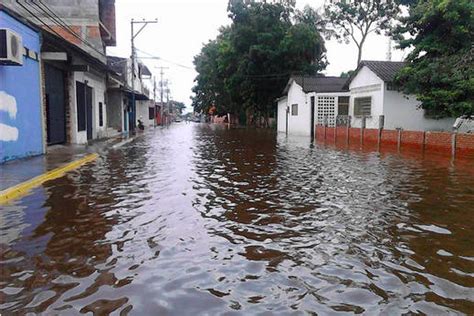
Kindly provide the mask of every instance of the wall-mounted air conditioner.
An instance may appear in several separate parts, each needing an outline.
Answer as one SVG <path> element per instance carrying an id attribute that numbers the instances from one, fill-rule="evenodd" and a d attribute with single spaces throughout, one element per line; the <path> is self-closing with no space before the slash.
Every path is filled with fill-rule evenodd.
<path id="1" fill-rule="evenodd" d="M 0 65 L 23 65 L 23 49 L 22 40 L 21 36 L 9 29 L 0 29 Z"/>

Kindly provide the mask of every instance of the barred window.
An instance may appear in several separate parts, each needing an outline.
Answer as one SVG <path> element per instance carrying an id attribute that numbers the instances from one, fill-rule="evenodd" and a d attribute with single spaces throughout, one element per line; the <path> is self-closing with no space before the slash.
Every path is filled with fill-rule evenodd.
<path id="1" fill-rule="evenodd" d="M 360 97 L 354 99 L 354 115 L 357 116 L 370 116 L 371 114 L 371 104 L 372 98 L 370 97 Z"/>

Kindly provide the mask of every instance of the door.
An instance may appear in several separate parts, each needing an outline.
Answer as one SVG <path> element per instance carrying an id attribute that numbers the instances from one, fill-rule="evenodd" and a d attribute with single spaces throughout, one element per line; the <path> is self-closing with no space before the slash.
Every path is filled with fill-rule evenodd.
<path id="1" fill-rule="evenodd" d="M 87 140 L 91 140 L 93 135 L 92 133 L 93 131 L 93 121 L 92 100 L 92 88 L 86 85 L 86 93 L 85 98 L 86 114 L 87 120 L 86 118 L 87 134 Z"/>
<path id="2" fill-rule="evenodd" d="M 314 140 L 315 136 L 315 101 L 315 97 L 313 96 L 312 95 L 310 99 L 311 107 L 311 117 L 310 121 L 311 127 L 310 126 L 311 133 L 310 131 L 311 140 Z"/>
<path id="3" fill-rule="evenodd" d="M 63 71 L 45 63 L 45 93 L 46 109 L 47 131 L 47 145 L 66 143 L 66 130 L 65 107 L 65 98 L 64 75 Z"/>

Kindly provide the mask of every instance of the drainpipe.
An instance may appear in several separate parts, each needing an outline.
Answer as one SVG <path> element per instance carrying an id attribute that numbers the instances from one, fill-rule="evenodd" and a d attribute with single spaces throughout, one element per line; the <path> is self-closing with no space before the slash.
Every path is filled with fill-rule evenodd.
<path id="1" fill-rule="evenodd" d="M 362 146 L 364 142 L 364 131 L 366 127 L 366 119 L 365 114 L 363 117 L 362 115 L 361 123 L 360 140 L 360 145 Z"/>

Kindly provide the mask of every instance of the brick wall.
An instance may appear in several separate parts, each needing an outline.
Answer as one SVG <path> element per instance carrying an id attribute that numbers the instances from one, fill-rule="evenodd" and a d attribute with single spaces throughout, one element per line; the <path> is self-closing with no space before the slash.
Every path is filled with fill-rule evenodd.
<path id="1" fill-rule="evenodd" d="M 399 144 L 401 150 L 406 149 L 416 150 L 447 155 L 452 155 L 452 133 L 448 132 L 432 132 L 406 131 L 402 130 L 400 133 L 400 144 L 397 130 L 383 130 L 381 134 L 380 147 L 398 147 Z M 346 126 L 336 127 L 326 127 L 318 125 L 316 128 L 316 140 L 339 144 L 361 145 L 361 128 L 350 128 L 348 135 Z M 457 134 L 456 139 L 456 157 L 469 158 L 474 158 L 474 134 Z M 363 144 L 371 149 L 374 144 L 378 144 L 379 140 L 379 131 L 376 129 L 364 129 Z"/>
<path id="2" fill-rule="evenodd" d="M 398 131 L 396 130 L 383 130 L 381 136 L 381 143 L 385 145 L 392 145 L 397 146 L 398 142 Z"/>
<path id="3" fill-rule="evenodd" d="M 431 152 L 445 153 L 449 153 L 451 152 L 452 142 L 452 136 L 450 133 L 440 132 L 426 132 L 425 137 L 425 149 Z"/>
<path id="4" fill-rule="evenodd" d="M 474 159 L 474 135 L 470 134 L 459 134 L 457 135 L 456 144 L 456 153 L 457 155 Z"/>
<path id="5" fill-rule="evenodd" d="M 423 149 L 424 143 L 424 132 L 416 131 L 403 131 L 401 135 L 401 147 L 406 148 Z"/>
<path id="6" fill-rule="evenodd" d="M 81 40 L 77 37 L 72 34 L 63 27 L 61 26 L 56 25 L 52 25 L 48 27 L 43 27 L 49 31 L 49 28 L 53 29 L 55 33 L 56 33 L 69 42 L 79 46 L 81 45 Z M 83 38 L 86 37 L 82 34 L 82 30 L 81 26 L 69 26 L 72 30 L 75 33 L 79 36 Z"/>

